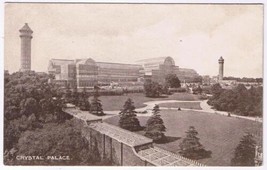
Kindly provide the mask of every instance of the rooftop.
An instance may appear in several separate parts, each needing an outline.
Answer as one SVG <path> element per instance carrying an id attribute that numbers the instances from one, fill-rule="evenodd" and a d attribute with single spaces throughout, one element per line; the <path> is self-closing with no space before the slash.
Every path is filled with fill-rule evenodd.
<path id="1" fill-rule="evenodd" d="M 74 107 L 72 108 L 65 108 L 64 111 L 79 119 L 84 121 L 87 122 L 88 126 L 100 132 L 101 133 L 113 138 L 114 139 L 125 144 L 129 146 L 137 146 L 146 144 L 154 142 L 152 141 L 153 140 L 148 138 L 118 127 L 105 123 L 101 123 L 102 121 L 102 117 L 96 116 L 87 112 L 81 111 Z"/>
<path id="2" fill-rule="evenodd" d="M 123 129 L 107 123 L 101 123 L 96 122 L 92 123 L 89 123 L 88 126 L 100 132 L 101 133 L 113 138 L 114 139 L 127 145 L 132 147 L 137 146 L 148 144 L 153 142 L 153 140 L 143 136 L 137 134 Z"/>
<path id="3" fill-rule="evenodd" d="M 143 159 L 157 166 L 204 166 L 204 165 L 192 160 L 185 158 L 181 156 L 165 150 L 157 147 L 153 147 L 142 150 L 140 150 L 137 154 Z"/>
<path id="4" fill-rule="evenodd" d="M 26 24 L 18 31 L 22 32 L 26 32 L 33 33 L 33 32 L 29 26 L 28 27 L 28 23 L 24 23 Z"/>

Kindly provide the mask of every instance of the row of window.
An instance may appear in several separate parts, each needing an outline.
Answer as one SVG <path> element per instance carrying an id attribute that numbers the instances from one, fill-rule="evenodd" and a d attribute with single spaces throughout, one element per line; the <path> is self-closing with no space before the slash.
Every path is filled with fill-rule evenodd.
<path id="1" fill-rule="evenodd" d="M 82 80 L 80 81 L 79 82 L 79 86 L 82 87 L 87 87 L 94 86 L 96 83 L 96 81 L 86 81 Z"/>

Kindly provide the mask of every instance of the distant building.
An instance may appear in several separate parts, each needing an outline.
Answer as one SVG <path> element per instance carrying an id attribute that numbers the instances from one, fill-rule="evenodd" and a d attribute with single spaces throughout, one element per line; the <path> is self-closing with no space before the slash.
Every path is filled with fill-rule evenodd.
<path id="1" fill-rule="evenodd" d="M 48 72 L 54 75 L 57 82 L 63 85 L 69 84 L 72 87 L 76 87 L 80 88 L 87 87 L 92 87 L 97 84 L 100 86 L 118 86 L 127 88 L 130 86 L 139 86 L 139 87 L 143 85 L 144 79 L 149 78 L 157 82 L 164 83 L 166 74 L 176 74 L 181 81 L 189 81 L 194 79 L 199 76 L 194 70 L 190 69 L 185 69 L 175 66 L 174 60 L 170 57 L 162 57 L 160 58 L 152 59 L 139 61 L 139 63 L 143 61 L 143 64 L 125 64 L 119 63 L 97 62 L 90 58 L 86 59 L 67 60 L 65 59 L 52 59 L 49 61 Z"/>
<path id="2" fill-rule="evenodd" d="M 92 87 L 97 84 L 101 86 L 108 86 L 115 83 L 124 84 L 135 83 L 139 82 L 143 75 L 142 71 L 143 69 L 141 65 L 133 64 L 112 63 L 104 62 L 95 62 L 93 59 L 90 58 L 86 59 L 69 60 L 61 59 L 52 59 L 49 61 L 48 72 L 54 75 L 57 82 L 63 85 L 69 84 L 72 87 L 82 88 L 84 87 L 89 88 L 87 87 Z"/>
<path id="3" fill-rule="evenodd" d="M 137 63 L 142 65 L 144 69 L 144 73 L 146 77 L 151 78 L 153 82 L 154 81 L 164 84 L 166 75 L 171 74 L 176 74 L 180 81 L 183 82 L 191 82 L 198 81 L 197 79 L 200 77 L 198 73 L 194 70 L 193 69 L 181 68 L 175 65 L 175 63 L 172 57 L 160 57 L 158 58 L 151 58 L 137 61 Z"/>
<path id="4" fill-rule="evenodd" d="M 31 44 L 32 34 L 33 32 L 26 22 L 25 25 L 19 30 L 20 34 L 21 42 L 21 64 L 20 71 L 30 71 L 31 69 Z"/>

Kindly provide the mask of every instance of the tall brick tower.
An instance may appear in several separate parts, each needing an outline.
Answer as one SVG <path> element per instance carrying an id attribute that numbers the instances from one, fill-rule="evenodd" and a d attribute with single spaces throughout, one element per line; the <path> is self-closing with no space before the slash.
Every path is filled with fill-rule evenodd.
<path id="1" fill-rule="evenodd" d="M 19 30 L 20 34 L 21 42 L 21 66 L 20 71 L 30 71 L 31 69 L 31 43 L 32 35 L 33 31 L 31 29 L 26 22 L 25 25 Z"/>
<path id="2" fill-rule="evenodd" d="M 219 81 L 223 80 L 224 64 L 224 59 L 221 57 L 223 56 L 221 56 L 218 61 L 219 63 Z"/>

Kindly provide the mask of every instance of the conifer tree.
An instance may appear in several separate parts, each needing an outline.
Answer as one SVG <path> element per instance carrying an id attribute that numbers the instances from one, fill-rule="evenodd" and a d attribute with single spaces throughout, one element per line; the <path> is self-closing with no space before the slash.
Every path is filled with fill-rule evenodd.
<path id="1" fill-rule="evenodd" d="M 79 102 L 78 105 L 80 108 L 80 110 L 87 111 L 91 110 L 90 109 L 90 102 L 88 100 L 89 96 L 87 95 L 86 90 L 84 87 L 83 90 L 79 98 Z"/>
<path id="2" fill-rule="evenodd" d="M 72 102 L 72 98 L 71 100 L 72 96 L 72 93 L 70 89 L 70 85 L 68 84 L 66 84 L 66 90 L 64 96 L 64 102 L 67 103 L 71 103 Z"/>
<path id="3" fill-rule="evenodd" d="M 146 136 L 153 139 L 155 142 L 163 140 L 165 137 L 164 133 L 166 130 L 166 126 L 165 128 L 164 123 L 159 113 L 160 112 L 159 105 L 155 105 L 152 112 L 153 112 L 153 114 L 148 120 L 146 124 L 145 135 Z"/>
<path id="4" fill-rule="evenodd" d="M 193 159 L 198 159 L 205 150 L 201 143 L 199 142 L 199 138 L 197 137 L 198 133 L 195 128 L 194 126 L 190 126 L 188 131 L 184 132 L 186 133 L 186 136 L 180 144 L 179 146 L 180 146 L 181 151 L 179 152 L 182 156 Z"/>
<path id="5" fill-rule="evenodd" d="M 103 109 L 102 107 L 101 100 L 99 100 L 99 91 L 98 93 L 99 88 L 100 87 L 96 86 L 94 88 L 94 93 L 93 98 L 91 102 L 90 113 L 100 116 L 104 115 Z"/>
<path id="6" fill-rule="evenodd" d="M 71 98 L 73 104 L 76 105 L 78 104 L 79 100 L 79 98 L 77 86 L 76 85 L 73 89 L 71 96 L 72 100 Z"/>
<path id="7" fill-rule="evenodd" d="M 126 129 L 132 131 L 136 131 L 141 129 L 141 127 L 139 121 L 136 117 L 136 113 L 134 103 L 130 98 L 128 98 L 124 105 L 122 111 L 121 109 L 120 115 L 119 126 L 124 129 Z"/>
<path id="8" fill-rule="evenodd" d="M 255 159 L 255 146 L 256 142 L 254 140 L 252 135 L 248 133 L 249 134 L 244 135 L 241 139 L 241 140 L 239 144 L 235 150 L 234 157 L 231 161 L 231 164 L 234 166 L 255 166 L 254 157 Z"/>

